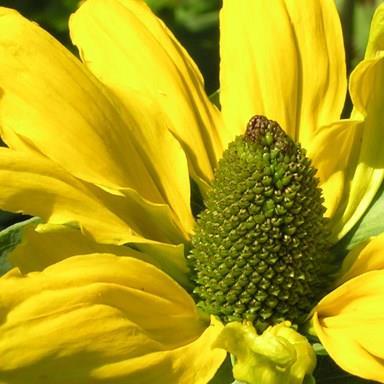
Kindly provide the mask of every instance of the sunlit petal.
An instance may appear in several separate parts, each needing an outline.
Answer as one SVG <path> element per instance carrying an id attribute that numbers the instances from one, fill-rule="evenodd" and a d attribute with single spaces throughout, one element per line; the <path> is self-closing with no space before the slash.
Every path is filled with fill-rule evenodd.
<path id="1" fill-rule="evenodd" d="M 349 187 L 344 193 L 345 205 L 340 206 L 335 218 L 338 222 L 338 228 L 336 228 L 340 238 L 349 231 L 365 212 L 382 183 L 384 176 L 384 156 L 381 144 L 384 140 L 384 131 L 381 126 L 384 118 L 384 111 L 382 107 L 384 100 L 382 89 L 384 84 L 384 56 L 372 59 L 367 59 L 358 65 L 351 76 L 350 87 L 352 98 L 356 107 L 353 117 L 365 117 L 360 129 L 355 132 L 353 151 L 348 164 L 349 180 Z"/>
<path id="2" fill-rule="evenodd" d="M 222 151 L 220 132 L 220 118 L 217 110 L 210 102 L 205 94 L 202 76 L 195 64 L 164 24 L 154 16 L 143 0 L 87 0 L 71 18 L 70 27 L 72 40 L 79 48 L 82 59 L 97 77 L 115 92 L 127 106 L 131 107 L 131 94 L 127 91 L 132 88 L 152 96 L 161 106 L 171 122 L 171 130 L 180 141 L 186 151 L 192 174 L 199 180 L 207 182 L 214 176 L 212 172 Z"/>
<path id="3" fill-rule="evenodd" d="M 340 22 L 334 2 L 330 0 L 278 0 L 274 1 L 252 0 L 225 0 L 221 16 L 221 89 L 220 97 L 229 142 L 234 135 L 242 133 L 250 117 L 259 113 L 277 122 L 294 138 L 307 147 L 316 129 L 339 118 L 345 100 L 346 86 L 345 60 Z"/>
<path id="4" fill-rule="evenodd" d="M 371 24 L 370 32 L 368 40 L 367 45 L 365 56 L 367 58 L 371 58 L 381 54 L 384 50 L 384 4 L 380 4 L 377 8 L 372 19 Z"/>
<path id="5" fill-rule="evenodd" d="M 144 97 L 131 93 L 130 111 L 96 79 L 87 70 L 79 61 L 47 33 L 15 12 L 1 7 L 0 28 L 0 74 L 1 94 L 0 105 L 1 111 L 0 120 L 3 139 L 14 149 L 25 150 L 26 145 L 44 154 L 59 164 L 75 176 L 98 185 L 119 196 L 119 188 L 130 188 L 153 203 L 168 204 L 172 207 L 177 224 L 188 234 L 192 231 L 193 221 L 189 206 L 189 183 L 187 162 L 181 146 L 168 130 L 165 120 Z"/>
<path id="6" fill-rule="evenodd" d="M 368 241 L 358 245 L 350 251 L 343 261 L 342 267 L 339 273 L 340 278 L 337 280 L 336 285 L 339 285 L 348 280 L 367 272 L 377 270 L 384 270 L 384 233 L 378 236 L 373 238 Z"/>
<path id="7" fill-rule="evenodd" d="M 326 215 L 332 219 L 331 224 L 331 228 L 335 237 L 339 236 L 340 231 L 344 231 L 339 213 L 345 209 L 348 202 L 347 197 L 354 173 L 354 168 L 350 166 L 355 163 L 359 155 L 359 140 L 364 127 L 362 121 L 358 120 L 342 120 L 321 128 L 316 134 L 308 149 L 308 155 L 312 160 L 315 167 L 318 171 L 317 175 L 320 179 L 320 183 L 325 201 L 325 206 L 327 209 Z"/>
<path id="8" fill-rule="evenodd" d="M 134 246 L 147 252 L 140 252 L 126 246 L 118 246 L 110 244 L 100 244 L 83 235 L 80 230 L 69 226 L 48 224 L 44 225 L 37 225 L 37 223 L 31 223 L 28 227 L 24 229 L 22 241 L 9 256 L 10 263 L 19 268 L 24 274 L 33 271 L 40 271 L 53 264 L 72 256 L 93 253 L 110 253 L 120 256 L 127 256 L 136 258 L 152 264 L 165 272 L 184 287 L 190 287 L 190 282 L 188 276 L 188 269 L 185 262 L 183 245 L 159 244 L 137 244 Z"/>
<path id="9" fill-rule="evenodd" d="M 348 281 L 323 298 L 316 307 L 313 322 L 316 333 L 322 343 L 334 361 L 347 371 L 354 375 L 384 383 L 384 334 L 383 330 L 384 316 L 384 308 L 382 304 L 384 299 L 384 270 L 367 272 Z"/>
<path id="10" fill-rule="evenodd" d="M 353 154 L 348 163 L 349 181 L 348 187 L 345 191 L 343 199 L 345 202 L 334 215 L 337 222 L 335 228 L 339 238 L 346 234 L 361 217 L 367 209 L 383 181 L 384 177 L 384 156 L 381 144 L 384 140 L 384 131 L 381 126 L 384 116 L 383 104 L 384 100 L 384 95 L 382 91 L 384 84 L 384 55 L 383 51 L 384 31 L 383 25 L 384 11 L 384 6 L 380 6 L 377 10 L 372 21 L 369 41 L 365 58 L 353 71 L 350 78 L 350 92 L 354 107 L 351 117 L 364 121 L 359 130 L 355 132 Z"/>
<path id="11" fill-rule="evenodd" d="M 145 200 L 133 190 L 124 190 L 125 196 L 118 196 L 110 194 L 92 185 L 75 178 L 62 168 L 51 161 L 41 156 L 23 153 L 0 147 L 0 180 L 3 187 L 0 190 L 0 208 L 8 211 L 21 212 L 41 217 L 44 221 L 53 224 L 79 224 L 82 230 L 98 241 L 102 242 L 120 244 L 139 241 L 147 241 L 143 237 L 154 241 L 163 241 L 171 243 L 179 243 L 183 241 L 180 230 L 174 225 L 169 208 L 164 205 L 152 204 Z"/>
<path id="12" fill-rule="evenodd" d="M 185 291 L 166 275 L 151 265 L 136 259 L 105 254 L 96 254 L 71 257 L 47 268 L 43 271 L 22 275 L 16 268 L 0 279 L 0 349 L 2 358 L 0 364 L 0 380 L 5 382 L 41 384 L 45 380 L 53 384 L 84 383 L 147 383 L 156 381 L 165 384 L 172 383 L 207 383 L 225 358 L 225 353 L 210 346 L 221 329 L 219 324 L 213 324 L 204 331 L 206 325 L 200 320 L 194 302 Z"/>

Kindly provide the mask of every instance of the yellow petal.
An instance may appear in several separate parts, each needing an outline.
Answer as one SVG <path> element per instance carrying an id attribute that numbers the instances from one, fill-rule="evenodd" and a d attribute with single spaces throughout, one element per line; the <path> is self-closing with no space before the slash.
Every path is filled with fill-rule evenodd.
<path id="1" fill-rule="evenodd" d="M 184 256 L 184 249 L 183 245 L 159 244 L 152 244 L 145 247 L 144 244 L 137 244 L 136 247 L 144 252 L 139 252 L 125 246 L 118 246 L 114 245 L 97 243 L 88 237 L 83 235 L 80 230 L 69 226 L 48 224 L 43 226 L 36 223 L 31 223 L 23 232 L 22 241 L 8 257 L 12 265 L 18 267 L 24 274 L 33 271 L 40 271 L 53 264 L 72 256 L 93 253 L 111 253 L 120 256 L 127 256 L 136 258 L 152 264 L 166 273 L 184 287 L 190 288 L 191 284 L 188 275 L 188 270 Z"/>
<path id="2" fill-rule="evenodd" d="M 384 299 L 384 271 L 370 271 L 348 281 L 327 295 L 316 307 L 313 322 L 316 333 L 325 348 L 335 362 L 345 370 L 359 377 L 384 383 L 384 334 L 383 330 L 384 318 L 384 308 L 382 304 Z"/>
<path id="3" fill-rule="evenodd" d="M 180 221 L 175 220 L 174 216 L 168 205 L 157 203 L 153 203 L 145 199 L 135 190 L 129 188 L 119 189 L 125 196 L 118 196 L 106 193 L 98 189 L 94 189 L 94 193 L 98 195 L 99 199 L 113 212 L 117 214 L 139 234 L 149 240 L 177 244 L 189 241 L 189 233 L 182 230 Z M 133 238 L 132 240 L 120 242 L 118 244 L 135 241 Z"/>
<path id="4" fill-rule="evenodd" d="M 214 325 L 207 327 L 200 319 L 193 301 L 184 290 L 166 275 L 149 264 L 136 259 L 105 254 L 94 254 L 68 258 L 39 272 L 22 275 L 16 268 L 0 279 L 0 349 L 2 357 L 0 363 L 0 381 L 17 384 L 40 384 L 45 381 L 53 384 L 84 383 L 148 383 L 152 382 L 182 384 L 207 383 L 225 358 L 225 352 L 210 347 L 220 330 L 220 326 Z"/>
<path id="5" fill-rule="evenodd" d="M 320 179 L 320 183 L 325 201 L 324 204 L 327 209 L 326 216 L 331 218 L 331 228 L 333 233 L 336 238 L 340 236 L 340 231 L 344 232 L 342 215 L 346 207 L 351 180 L 354 175 L 353 163 L 354 165 L 359 152 L 359 141 L 363 127 L 363 123 L 358 120 L 342 120 L 323 127 L 318 130 L 308 149 L 308 155 L 312 160 L 314 167 L 318 170 L 317 175 Z"/>
<path id="6" fill-rule="evenodd" d="M 295 139 L 307 148 L 316 129 L 339 118 L 345 100 L 346 84 L 345 61 L 341 28 L 335 4 L 332 0 L 278 0 L 274 1 L 252 0 L 225 0 L 220 20 L 221 36 L 221 71 L 220 78 L 221 86 L 220 97 L 226 129 L 231 136 L 244 132 L 247 121 L 255 114 L 262 114 L 277 122 Z"/>
<path id="7" fill-rule="evenodd" d="M 381 144 L 384 139 L 384 135 L 381 125 L 384 116 L 382 107 L 384 100 L 382 89 L 384 82 L 384 54 L 382 49 L 384 38 L 384 6 L 380 6 L 376 11 L 372 23 L 365 59 L 356 67 L 351 76 L 350 83 L 350 91 L 354 107 L 352 114 L 353 121 L 342 121 L 321 129 L 314 139 L 309 153 L 318 168 L 328 210 L 328 216 L 332 217 L 332 223 L 333 231 L 337 238 L 344 236 L 363 215 L 377 192 L 384 178 L 384 156 L 381 149 Z"/>
<path id="8" fill-rule="evenodd" d="M 384 111 L 382 107 L 384 100 L 382 89 L 384 84 L 384 57 L 378 57 L 373 59 L 366 59 L 357 66 L 351 76 L 350 85 L 350 90 L 355 109 L 353 116 L 364 120 L 356 134 L 352 155 L 348 167 L 350 184 L 344 194 L 345 205 L 341 206 L 335 215 L 338 222 L 336 229 L 339 238 L 346 234 L 365 212 L 379 188 L 384 178 L 384 156 L 381 144 L 384 140 L 384 132 L 382 128 L 382 122 L 384 118 Z"/>
<path id="9" fill-rule="evenodd" d="M 381 54 L 384 50 L 384 4 L 380 4 L 377 8 L 372 19 L 370 32 L 365 55 L 365 58 L 371 58 Z"/>
<path id="10" fill-rule="evenodd" d="M 163 243 L 145 242 L 134 243 L 135 249 L 139 250 L 141 256 L 139 258 L 149 262 L 165 272 L 185 288 L 192 290 L 193 288 L 190 278 L 190 271 L 187 265 L 185 255 L 188 250 L 186 251 L 183 244 L 176 245 Z M 143 258 L 143 254 L 147 259 Z"/>
<path id="11" fill-rule="evenodd" d="M 113 195 L 73 177 L 63 169 L 48 159 L 40 156 L 23 153 L 0 147 L 0 181 L 3 186 L 0 190 L 0 207 L 5 210 L 17 212 L 22 212 L 41 217 L 46 222 L 53 224 L 59 224 L 78 223 L 83 231 L 100 242 L 120 244 L 130 242 L 155 241 L 164 241 L 170 243 L 179 243 L 183 241 L 180 231 L 174 224 L 168 207 L 164 205 L 155 205 L 143 200 L 135 191 L 129 190 L 124 191 L 129 198 Z"/>
<path id="12" fill-rule="evenodd" d="M 368 241 L 358 245 L 350 251 L 343 261 L 342 267 L 339 273 L 340 277 L 335 284 L 339 285 L 348 280 L 367 272 L 377 270 L 384 270 L 384 233 L 378 236 L 373 238 Z"/>
<path id="13" fill-rule="evenodd" d="M 125 134 L 130 135 L 144 163 L 147 170 L 151 176 L 153 182 L 157 187 L 163 200 L 156 201 L 161 203 L 166 202 L 170 207 L 174 217 L 173 219 L 177 224 L 187 237 L 192 234 L 194 226 L 194 220 L 190 205 L 190 187 L 188 166 L 185 154 L 180 144 L 168 129 L 169 123 L 165 115 L 157 104 L 149 102 L 148 99 L 132 91 L 129 98 L 130 103 L 129 108 L 131 114 L 135 120 L 135 130 L 129 133 L 126 130 Z M 135 168 L 134 157 L 130 163 L 130 167 Z M 136 191 L 145 197 L 145 193 L 142 193 L 141 189 L 136 188 Z M 140 175 L 136 172 L 136 178 Z M 130 92 L 126 89 L 127 94 Z"/>
<path id="14" fill-rule="evenodd" d="M 224 360 L 226 355 L 224 351 L 216 348 L 212 349 L 215 341 L 222 328 L 220 323 L 211 318 L 211 324 L 198 339 L 188 345 L 169 351 L 168 355 L 164 358 L 164 352 L 152 355 L 152 362 L 142 360 L 134 359 L 100 368 L 96 371 L 98 376 L 103 379 L 107 378 L 116 373 L 119 377 L 120 381 L 108 381 L 108 383 L 126 384 L 125 377 L 121 375 L 121 371 L 134 371 L 129 377 L 133 382 L 145 384 L 154 382 L 162 384 L 188 384 L 192 383 L 197 384 L 207 384 Z M 172 367 L 172 374 L 169 367 Z"/>
<path id="15" fill-rule="evenodd" d="M 210 102 L 204 91 L 203 79 L 196 65 L 162 22 L 154 16 L 143 0 L 87 0 L 70 19 L 71 39 L 79 49 L 82 59 L 95 75 L 122 99 L 127 106 L 131 106 L 131 94 L 127 91 L 132 88 L 146 93 L 159 103 L 171 122 L 171 130 L 180 141 L 187 155 L 192 174 L 200 180 L 207 182 L 212 178 L 212 171 L 222 151 L 220 136 L 220 118 L 217 110 Z"/>
<path id="16" fill-rule="evenodd" d="M 131 188 L 153 203 L 169 204 L 174 211 L 175 219 L 187 234 L 192 232 L 193 220 L 189 205 L 189 180 L 187 162 L 181 146 L 168 130 L 164 119 L 148 101 L 141 96 L 131 93 L 130 111 L 96 79 L 87 70 L 85 66 L 42 29 L 23 18 L 16 12 L 1 7 L 0 14 L 0 82 L 2 90 L 0 105 L 1 110 L 0 123 L 3 139 L 12 147 L 23 151 L 28 144 L 58 163 L 75 176 L 103 187 L 117 195 L 121 194 L 118 188 Z"/>
<path id="17" fill-rule="evenodd" d="M 107 94 L 102 86 L 86 70 L 77 59 L 49 35 L 35 24 L 28 21 L 15 12 L 1 7 L 0 28 L 0 82 L 2 89 L 1 106 L 1 125 L 6 142 L 9 133 L 16 134 L 29 141 L 39 150 L 60 164 L 76 176 L 110 187 L 120 186 L 126 178 L 124 166 L 127 162 L 125 153 L 129 147 L 124 146 L 125 141 L 119 132 L 124 124 L 120 116 L 118 104 Z"/>
<path id="18" fill-rule="evenodd" d="M 359 64 L 352 73 L 350 79 L 350 92 L 354 107 L 352 114 L 352 119 L 365 121 L 355 133 L 353 152 L 349 162 L 348 171 L 350 181 L 348 187 L 344 192 L 344 198 L 345 204 L 340 207 L 335 215 L 336 224 L 335 229 L 339 238 L 346 234 L 365 212 L 379 188 L 384 178 L 384 156 L 381 144 L 384 139 L 384 133 L 382 127 L 382 122 L 384 118 L 383 104 L 384 100 L 384 95 L 382 91 L 384 83 L 384 53 L 382 49 L 384 38 L 384 6 L 380 6 L 377 10 L 372 21 L 370 34 L 366 54 L 366 59 Z"/>

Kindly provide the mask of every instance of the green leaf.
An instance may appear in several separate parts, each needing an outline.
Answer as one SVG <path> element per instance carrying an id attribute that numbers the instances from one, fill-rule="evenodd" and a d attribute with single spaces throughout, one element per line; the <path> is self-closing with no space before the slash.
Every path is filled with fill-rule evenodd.
<path id="1" fill-rule="evenodd" d="M 34 217 L 29 219 L 22 222 L 17 223 L 1 231 L 0 232 L 0 275 L 5 273 L 12 268 L 12 266 L 8 259 L 8 256 L 21 241 L 24 229 L 30 225 L 36 225 L 40 220 L 40 218 Z"/>

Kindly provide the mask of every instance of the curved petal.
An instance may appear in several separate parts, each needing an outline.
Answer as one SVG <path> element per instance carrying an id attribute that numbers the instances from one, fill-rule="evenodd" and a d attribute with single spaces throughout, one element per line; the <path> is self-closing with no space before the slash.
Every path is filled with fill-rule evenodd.
<path id="1" fill-rule="evenodd" d="M 166 273 L 185 288 L 190 288 L 191 284 L 188 277 L 188 268 L 184 256 L 184 248 L 182 244 L 178 246 L 165 244 L 155 244 L 147 245 L 147 248 L 140 244 L 134 245 L 139 249 L 144 248 L 142 253 L 126 246 L 118 246 L 110 244 L 103 244 L 97 243 L 81 233 L 78 229 L 62 225 L 37 225 L 37 223 L 31 223 L 23 232 L 22 242 L 16 247 L 8 257 L 12 265 L 18 267 L 22 273 L 26 273 L 34 271 L 40 271 L 49 266 L 67 258 L 73 256 L 94 253 L 110 253 L 120 256 L 133 257 L 146 262 L 152 264 Z"/>
<path id="2" fill-rule="evenodd" d="M 40 156 L 23 153 L 0 147 L 0 179 L 2 186 L 0 190 L 0 207 L 5 210 L 16 212 L 22 212 L 37 216 L 52 224 L 79 224 L 84 232 L 100 242 L 120 244 L 131 242 L 162 241 L 172 243 L 179 243 L 186 240 L 174 223 L 168 206 L 151 204 L 143 199 L 132 190 L 123 190 L 129 198 L 110 194 L 100 189 L 75 178 L 50 160 Z"/>
<path id="3" fill-rule="evenodd" d="M 135 92 L 132 92 L 129 99 L 130 103 L 129 111 L 135 120 L 135 130 L 131 132 L 126 131 L 126 135 L 131 137 L 136 144 L 136 148 L 148 171 L 151 176 L 153 182 L 157 187 L 163 199 L 171 208 L 176 223 L 187 236 L 193 233 L 194 221 L 190 205 L 190 183 L 188 170 L 188 166 L 185 154 L 178 141 L 168 130 L 169 123 L 166 117 L 157 104 L 151 102 L 147 99 Z M 135 169 L 135 164 L 132 160 L 130 167 Z M 144 196 L 140 189 L 136 189 L 137 192 Z M 127 95 L 130 92 L 126 90 Z"/>
<path id="4" fill-rule="evenodd" d="M 382 90 L 384 83 L 384 53 L 383 49 L 384 33 L 384 6 L 380 6 L 376 11 L 372 21 L 370 34 L 365 59 L 353 71 L 350 78 L 350 92 L 354 108 L 352 115 L 353 119 L 363 120 L 360 130 L 356 132 L 354 148 L 355 155 L 351 160 L 349 166 L 350 181 L 347 189 L 344 194 L 345 205 L 341 206 L 334 216 L 337 222 L 335 229 L 339 239 L 345 235 L 362 216 L 372 201 L 384 178 L 384 156 L 381 143 L 384 139 L 384 132 L 382 128 L 382 122 L 384 118 L 384 111 L 382 107 L 384 102 L 384 94 Z"/>
<path id="5" fill-rule="evenodd" d="M 221 86 L 220 97 L 225 124 L 229 135 L 228 142 L 235 135 L 243 132 L 250 117 L 260 113 L 277 122 L 295 139 L 307 148 L 316 129 L 339 118 L 345 101 L 346 79 L 345 60 L 341 27 L 334 1 L 330 0 L 278 0 L 274 1 L 252 0 L 225 0 L 220 19 L 221 37 Z"/>
<path id="6" fill-rule="evenodd" d="M 332 126 L 322 128 L 315 137 L 310 149 L 310 155 L 319 168 L 329 214 L 332 218 L 333 231 L 338 239 L 344 236 L 362 216 L 375 196 L 384 178 L 384 156 L 381 144 L 384 140 L 384 132 L 382 128 L 384 95 L 382 91 L 384 80 L 384 22 L 384 6 L 382 5 L 376 11 L 372 21 L 370 35 L 365 58 L 352 72 L 350 80 L 350 92 L 354 107 L 352 114 L 353 121 L 345 121 L 336 123 Z"/>
<path id="7" fill-rule="evenodd" d="M 215 341 L 222 328 L 222 324 L 211 318 L 211 324 L 198 339 L 188 345 L 170 351 L 165 358 L 164 352 L 153 354 L 151 362 L 134 359 L 115 364 L 110 365 L 97 370 L 97 375 L 104 379 L 109 377 L 115 372 L 119 377 L 119 381 L 107 381 L 107 383 L 126 384 L 125 378 L 120 372 L 130 371 L 129 377 L 133 382 L 145 384 L 152 382 L 157 382 L 161 384 L 207 384 L 214 375 L 225 359 L 226 352 L 217 348 L 212 349 Z"/>
<path id="8" fill-rule="evenodd" d="M 222 151 L 220 133 L 220 118 L 218 112 L 205 94 L 203 80 L 198 68 L 189 56 L 162 22 L 154 16 L 143 0 L 86 0 L 70 20 L 71 41 L 79 48 L 82 59 L 95 75 L 109 87 L 129 106 L 131 105 L 131 95 L 127 90 L 133 88 L 144 92 L 152 97 L 159 103 L 171 122 L 171 130 L 180 141 L 187 155 L 192 174 L 200 180 L 207 182 L 213 177 L 212 171 Z"/>
<path id="9" fill-rule="evenodd" d="M 189 205 L 189 180 L 187 162 L 181 146 L 168 130 L 166 121 L 146 99 L 134 93 L 130 94 L 131 101 L 129 110 L 93 76 L 87 71 L 86 67 L 48 34 L 36 25 L 23 18 L 16 12 L 1 7 L 0 14 L 0 82 L 1 86 L 0 111 L 0 124 L 3 138 L 14 149 L 25 150 L 26 145 L 31 146 L 59 164 L 76 177 L 100 186 L 117 195 L 121 194 L 118 188 L 131 188 L 153 203 L 168 204 L 172 207 L 179 224 L 188 233 L 192 232 L 193 220 Z"/>
<path id="10" fill-rule="evenodd" d="M 225 358 L 225 352 L 211 348 L 213 340 L 222 328 L 218 325 L 213 325 L 204 330 L 206 326 L 200 319 L 193 301 L 184 290 L 166 275 L 149 264 L 136 259 L 105 254 L 94 254 L 71 257 L 49 267 L 43 271 L 22 275 L 16 268 L 0 278 L 0 349 L 2 358 L 0 364 L 0 380 L 6 382 L 39 384 L 47 379 L 51 384 L 68 383 L 149 383 L 158 377 L 160 383 L 207 383 Z"/>
<path id="11" fill-rule="evenodd" d="M 384 27 L 384 4 L 380 4 L 376 9 L 372 19 L 370 31 L 366 51 L 365 58 L 371 58 L 376 56 L 384 51 L 384 33 L 383 35 Z"/>
<path id="12" fill-rule="evenodd" d="M 383 330 L 384 320 L 384 308 L 382 304 L 384 299 L 384 270 L 365 273 L 348 281 L 323 298 L 316 307 L 313 322 L 316 333 L 323 345 L 334 361 L 347 371 L 357 376 L 384 383 L 384 334 Z"/>
<path id="13" fill-rule="evenodd" d="M 334 217 L 338 222 L 336 229 L 339 238 L 345 235 L 362 216 L 372 201 L 384 178 L 384 155 L 382 149 L 382 144 L 384 140 L 384 131 L 381 126 L 384 118 L 384 111 L 382 107 L 384 102 L 384 94 L 382 90 L 384 83 L 384 56 L 371 59 L 366 59 L 357 66 L 351 76 L 350 83 L 350 92 L 355 108 L 353 118 L 365 117 L 361 127 L 356 133 L 354 148 L 355 155 L 351 160 L 349 165 L 350 183 L 347 190 L 344 194 L 345 205 L 340 207 Z"/>
<path id="14" fill-rule="evenodd" d="M 331 218 L 331 228 L 333 235 L 337 238 L 344 234 L 346 230 L 343 226 L 344 221 L 340 216 L 347 207 L 351 183 L 355 170 L 353 166 L 359 157 L 360 141 L 364 127 L 362 121 L 356 120 L 342 120 L 320 128 L 316 133 L 308 149 L 308 155 L 312 160 L 314 167 L 318 170 L 317 175 L 320 179 L 320 183 L 323 193 L 325 207 L 327 208 L 326 215 Z"/>
<path id="15" fill-rule="evenodd" d="M 1 128 L 4 139 L 16 134 L 26 141 L 31 143 L 39 150 L 62 165 L 76 176 L 81 177 L 88 181 L 111 187 L 123 185 L 126 178 L 124 165 L 127 161 L 125 153 L 129 147 L 123 146 L 124 140 L 119 132 L 124 123 L 121 118 L 118 107 L 101 86 L 86 70 L 77 59 L 49 35 L 35 24 L 28 21 L 15 12 L 1 7 L 0 28 L 0 82 L 2 90 L 1 101 Z M 145 186 L 151 192 L 151 186 Z"/>
<path id="16" fill-rule="evenodd" d="M 342 267 L 339 273 L 340 277 L 335 284 L 339 285 L 348 280 L 367 272 L 377 270 L 384 270 L 384 233 L 378 236 L 353 248 L 348 254 L 343 261 Z"/>

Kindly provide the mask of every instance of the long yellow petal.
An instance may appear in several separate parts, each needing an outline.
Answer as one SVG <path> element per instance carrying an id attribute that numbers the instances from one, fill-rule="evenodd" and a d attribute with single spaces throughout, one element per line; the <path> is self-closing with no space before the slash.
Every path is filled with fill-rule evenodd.
<path id="1" fill-rule="evenodd" d="M 189 180 L 187 162 L 181 146 L 167 129 L 166 120 L 146 98 L 130 92 L 131 101 L 129 110 L 93 76 L 89 72 L 85 66 L 41 28 L 23 18 L 16 12 L 1 7 L 0 12 L 0 80 L 1 88 L 0 111 L 0 123 L 3 139 L 13 148 L 23 150 L 29 145 L 61 165 L 72 174 L 84 180 L 98 185 L 119 195 L 119 188 L 130 188 L 153 203 L 169 204 L 174 211 L 175 219 L 187 234 L 192 232 L 193 220 L 189 205 Z"/>
<path id="2" fill-rule="evenodd" d="M 325 199 L 326 215 L 331 218 L 331 229 L 335 238 L 341 237 L 340 232 L 345 233 L 341 216 L 344 211 L 347 204 L 348 195 L 354 174 L 354 165 L 358 156 L 359 150 L 359 141 L 363 128 L 363 122 L 360 120 L 341 120 L 320 128 L 313 139 L 308 149 L 308 156 L 312 159 L 314 167 L 318 170 L 317 176 L 319 177 L 324 199 Z"/>
<path id="3" fill-rule="evenodd" d="M 346 76 L 344 52 L 341 27 L 334 1 L 330 0 L 278 0 L 274 1 L 254 0 L 225 0 L 220 19 L 221 37 L 221 80 L 220 98 L 229 141 L 236 135 L 244 132 L 247 121 L 255 114 L 261 114 L 277 121 L 290 135 L 304 146 L 308 146 L 316 129 L 339 118 L 344 103 L 346 90 Z"/>
<path id="4" fill-rule="evenodd" d="M 37 225 L 37 223 L 33 223 L 23 230 L 22 241 L 9 256 L 9 260 L 13 266 L 17 267 L 24 273 L 35 271 L 40 271 L 53 264 L 72 256 L 85 254 L 98 253 L 111 253 L 120 256 L 127 256 L 136 258 L 152 264 L 166 273 L 184 287 L 190 288 L 191 284 L 188 277 L 188 270 L 184 255 L 184 249 L 183 245 L 160 244 L 149 244 L 151 245 L 138 244 L 134 245 L 139 249 L 143 249 L 142 253 L 126 246 L 118 246 L 111 244 L 100 244 L 83 235 L 80 230 L 69 226 L 48 224 L 46 225 Z"/>
<path id="5" fill-rule="evenodd" d="M 59 166 L 48 159 L 41 156 L 18 152 L 5 148 L 0 148 L 0 180 L 2 187 L 0 191 L 0 207 L 5 210 L 17 212 L 22 212 L 41 217 L 46 222 L 53 224 L 79 224 L 81 229 L 99 242 L 122 244 L 129 242 L 156 241 L 172 243 L 179 243 L 185 241 L 179 229 L 175 226 L 168 206 L 151 204 L 131 190 L 124 191 L 130 198 L 110 194 L 92 185 L 75 178 Z"/>
<path id="6" fill-rule="evenodd" d="M 346 234 L 365 212 L 379 188 L 384 178 L 384 156 L 381 144 L 384 140 L 384 133 L 382 127 L 384 116 L 383 106 L 384 100 L 382 89 L 384 85 L 384 56 L 365 60 L 357 66 L 351 76 L 350 89 L 352 99 L 356 108 L 353 114 L 354 118 L 364 116 L 364 121 L 360 130 L 356 132 L 354 154 L 349 165 L 351 183 L 345 195 L 346 204 L 340 208 L 337 214 L 339 239 Z"/>
<path id="7" fill-rule="evenodd" d="M 220 325 L 208 326 L 200 320 L 193 301 L 184 290 L 166 275 L 151 265 L 136 259 L 105 254 L 94 254 L 68 258 L 47 268 L 42 272 L 34 272 L 23 276 L 16 268 L 0 279 L 0 349 L 2 357 L 0 363 L 0 381 L 18 384 L 40 384 L 45 381 L 53 384 L 84 383 L 148 383 L 152 382 L 182 384 L 207 383 L 224 359 L 225 353 L 210 346 L 221 329 Z"/>
<path id="8" fill-rule="evenodd" d="M 354 120 L 337 122 L 320 130 L 311 144 L 309 154 L 318 168 L 329 216 L 332 217 L 332 229 L 337 239 L 343 237 L 363 215 L 377 192 L 384 178 L 384 156 L 381 150 L 381 143 L 384 139 L 381 122 L 384 117 L 382 107 L 384 100 L 382 90 L 384 82 L 384 55 L 383 51 L 384 31 L 384 8 L 382 4 L 377 10 L 372 21 L 371 30 L 365 58 L 352 73 L 350 81 L 350 91 L 354 107 L 352 114 Z"/>
<path id="9" fill-rule="evenodd" d="M 212 177 L 212 171 L 222 151 L 220 136 L 220 118 L 217 110 L 210 102 L 204 91 L 203 79 L 196 65 L 162 22 L 154 16 L 143 0 L 87 0 L 70 19 L 70 28 L 72 41 L 79 48 L 82 59 L 95 75 L 109 87 L 129 106 L 131 105 L 131 95 L 127 90 L 133 88 L 146 93 L 159 103 L 171 122 L 171 130 L 180 141 L 187 155 L 193 176 L 201 181 L 208 182 Z"/>
<path id="10" fill-rule="evenodd" d="M 384 84 L 384 53 L 383 49 L 384 33 L 384 6 L 382 5 L 376 11 L 372 21 L 370 35 L 365 58 L 353 71 L 350 78 L 350 92 L 354 107 L 352 114 L 352 119 L 363 121 L 354 134 L 355 136 L 348 167 L 349 178 L 348 187 L 344 192 L 344 198 L 345 204 L 340 206 L 335 215 L 335 231 L 339 238 L 345 235 L 362 216 L 375 196 L 384 178 L 384 156 L 381 144 L 384 139 L 384 133 L 382 127 L 382 122 L 384 118 L 384 112 L 382 107 L 384 102 L 384 95 L 382 91 Z"/>
<path id="11" fill-rule="evenodd" d="M 376 56 L 384 51 L 384 36 L 383 32 L 384 28 L 384 4 L 380 4 L 377 8 L 374 14 L 371 25 L 367 46 L 365 54 L 365 58 L 371 58 Z"/>
<path id="12" fill-rule="evenodd" d="M 347 371 L 359 377 L 384 383 L 384 333 L 383 329 L 384 319 L 384 308 L 382 304 L 384 299 L 384 270 L 365 273 L 348 281 L 323 298 L 316 307 L 313 319 L 315 331 L 321 342 L 334 361 Z"/>
<path id="13" fill-rule="evenodd" d="M 172 210 L 175 221 L 185 235 L 189 236 L 193 232 L 194 224 L 194 220 L 190 206 L 190 187 L 188 166 L 185 154 L 180 144 L 168 129 L 170 123 L 167 119 L 166 115 L 160 110 L 160 106 L 135 92 L 131 92 L 129 99 L 129 110 L 135 121 L 135 129 L 130 132 L 127 130 L 125 134 L 131 136 L 132 141 L 137 143 L 137 150 L 144 163 L 147 170 L 150 174 L 153 182 L 157 187 L 162 197 L 162 201 L 168 204 Z M 141 193 L 141 189 L 135 190 L 145 197 L 145 194 Z M 132 160 L 130 166 L 135 168 L 135 164 Z M 126 93 L 129 93 L 126 88 Z"/>
<path id="14" fill-rule="evenodd" d="M 98 82 L 86 70 L 76 58 L 49 35 L 35 24 L 23 18 L 17 12 L 4 8 L 0 8 L 0 82 L 2 90 L 1 101 L 1 124 L 2 134 L 5 141 L 12 134 L 16 134 L 29 141 L 40 151 L 59 163 L 73 174 L 86 180 L 110 187 L 125 186 L 127 166 L 126 150 L 130 147 L 124 145 L 125 141 L 119 132 L 124 124 L 120 115 L 119 107 Z M 156 193 L 146 186 L 147 193 Z M 143 169 L 143 182 L 146 174 Z"/>

